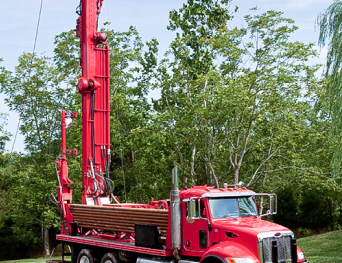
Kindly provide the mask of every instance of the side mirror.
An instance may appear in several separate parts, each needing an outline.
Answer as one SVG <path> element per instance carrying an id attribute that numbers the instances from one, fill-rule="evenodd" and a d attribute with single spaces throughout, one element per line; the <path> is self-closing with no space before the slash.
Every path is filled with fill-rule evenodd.
<path id="1" fill-rule="evenodd" d="M 263 198 L 265 197 L 269 197 L 269 210 L 267 210 L 266 214 L 260 215 L 260 218 L 264 216 L 268 216 L 272 215 L 277 214 L 277 198 L 276 194 L 265 194 L 261 193 L 263 194 L 256 194 L 256 196 L 259 196 Z"/>
<path id="2" fill-rule="evenodd" d="M 272 195 L 269 196 L 270 200 L 270 211 L 269 209 L 270 213 L 270 214 L 274 214 L 275 200 L 274 196 Z"/>
<path id="3" fill-rule="evenodd" d="M 190 199 L 189 202 L 189 206 L 188 215 L 190 219 L 195 219 L 196 217 L 196 201 L 192 199 Z"/>

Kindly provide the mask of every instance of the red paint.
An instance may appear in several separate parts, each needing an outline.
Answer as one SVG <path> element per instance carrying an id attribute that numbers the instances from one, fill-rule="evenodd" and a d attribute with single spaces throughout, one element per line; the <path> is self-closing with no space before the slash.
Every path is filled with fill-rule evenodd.
<path id="1" fill-rule="evenodd" d="M 253 191 L 246 189 L 241 188 L 237 189 L 233 188 L 228 188 L 228 189 L 223 191 L 219 189 L 215 189 L 215 186 L 209 187 L 205 185 L 206 186 L 192 186 L 192 188 L 188 189 L 188 188 L 181 191 L 180 193 L 180 197 L 182 200 L 187 198 L 196 197 L 202 196 L 203 194 L 210 193 L 230 193 L 249 192 L 253 193 Z"/>
<path id="2" fill-rule="evenodd" d="M 85 175 L 92 172 L 92 165 L 95 172 L 105 176 L 108 157 L 110 148 L 110 74 L 109 53 L 110 49 L 105 41 L 106 37 L 102 38 L 102 33 L 97 31 L 97 16 L 100 12 L 102 4 L 102 0 L 81 0 L 82 12 L 81 16 L 77 21 L 77 34 L 80 38 L 82 69 L 82 76 L 79 80 L 79 92 L 82 96 L 82 154 L 83 162 L 82 166 L 83 182 L 82 204 L 87 204 L 86 198 L 90 197 L 97 196 L 96 204 L 101 205 L 100 196 L 108 196 L 104 191 L 102 179 L 95 175 L 96 180 L 101 184 L 100 189 L 95 193 L 94 181 Z"/>
<path id="3" fill-rule="evenodd" d="M 203 218 L 194 220 L 194 222 L 190 223 L 187 220 L 185 216 L 182 216 L 182 224 L 183 228 L 182 243 L 183 245 L 180 253 L 189 255 L 193 254 L 188 252 L 194 252 L 198 255 L 202 256 L 205 251 L 207 251 L 208 247 L 210 246 L 209 239 L 208 223 L 207 219 Z M 200 231 L 202 231 L 201 233 L 205 233 L 206 239 L 206 246 L 200 247 L 200 235 Z M 186 216 L 186 205 L 183 201 L 181 205 L 182 209 L 182 214 Z"/>
<path id="4" fill-rule="evenodd" d="M 72 202 L 72 189 L 69 185 L 73 183 L 68 177 L 67 155 L 77 155 L 78 151 L 76 149 L 68 150 L 66 148 L 66 129 L 67 125 L 66 122 L 66 118 L 77 118 L 77 112 L 65 112 L 63 109 L 61 118 L 62 138 L 62 145 L 61 147 L 62 153 L 56 161 L 57 166 L 60 168 L 57 172 L 57 176 L 59 177 L 59 186 L 57 187 L 58 195 L 58 199 L 59 205 L 62 210 L 62 216 L 61 220 L 63 220 L 65 224 L 61 223 L 62 234 L 63 233 L 67 234 L 68 230 L 63 225 L 67 224 L 70 230 L 70 225 L 68 225 L 71 222 L 70 219 L 72 220 L 72 216 L 69 210 L 68 204 Z"/>
<path id="5" fill-rule="evenodd" d="M 223 259 L 227 257 L 244 258 L 250 258 L 254 260 L 259 263 L 258 256 L 255 256 L 255 254 L 245 246 L 239 243 L 234 241 L 224 241 L 218 244 L 211 248 L 203 255 L 202 260 L 208 256 L 213 255 L 218 256 Z"/>
<path id="6" fill-rule="evenodd" d="M 299 260 L 298 255 L 301 251 L 302 253 L 302 251 L 298 245 L 297 248 L 297 262 L 305 262 L 305 259 L 303 259 Z"/>
<path id="7" fill-rule="evenodd" d="M 121 243 L 112 241 L 108 241 L 90 238 L 82 237 L 77 237 L 65 235 L 58 235 L 57 234 L 56 239 L 62 241 L 75 243 L 102 247 L 121 250 L 134 252 L 152 255 L 167 257 L 172 256 L 172 250 L 154 249 L 151 248 L 137 247 L 131 244 Z"/>

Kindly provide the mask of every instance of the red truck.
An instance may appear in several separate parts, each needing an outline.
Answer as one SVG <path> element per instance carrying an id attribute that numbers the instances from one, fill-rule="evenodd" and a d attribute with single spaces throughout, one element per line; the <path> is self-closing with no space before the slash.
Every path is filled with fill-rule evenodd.
<path id="1" fill-rule="evenodd" d="M 78 15 L 76 33 L 80 37 L 82 76 L 78 81 L 78 90 L 82 97 L 82 181 L 83 185 L 82 196 L 82 204 L 72 204 L 72 182 L 68 177 L 67 155 L 77 155 L 77 149 L 66 150 L 66 118 L 77 118 L 76 112 L 62 112 L 62 152 L 55 164 L 60 168 L 57 172 L 58 184 L 58 204 L 61 214 L 61 233 L 55 238 L 62 242 L 64 255 L 64 243 L 71 248 L 71 263 L 116 263 L 120 262 L 153 263 L 196 263 L 266 263 L 307 262 L 294 237 L 293 233 L 286 227 L 267 221 L 261 220 L 262 215 L 257 215 L 256 196 L 269 197 L 269 209 L 265 215 L 275 214 L 277 205 L 275 194 L 258 194 L 245 188 L 242 183 L 233 185 L 224 184 L 222 188 L 203 186 L 194 186 L 180 190 L 178 186 L 178 167 L 172 169 L 172 186 L 169 199 L 156 201 L 152 198 L 150 203 L 146 204 L 119 203 L 118 199 L 112 195 L 113 187 L 109 174 L 110 162 L 110 91 L 109 58 L 110 50 L 106 42 L 107 37 L 106 33 L 97 31 L 98 17 L 100 13 L 103 0 L 81 0 L 77 11 Z"/>

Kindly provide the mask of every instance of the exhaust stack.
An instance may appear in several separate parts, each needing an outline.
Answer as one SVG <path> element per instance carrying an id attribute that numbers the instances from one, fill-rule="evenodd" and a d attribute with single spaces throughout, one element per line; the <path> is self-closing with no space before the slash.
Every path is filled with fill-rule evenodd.
<path id="1" fill-rule="evenodd" d="M 178 168 L 177 166 L 172 169 L 172 187 L 170 195 L 171 213 L 171 244 L 174 249 L 174 255 L 177 260 L 176 254 L 179 257 L 178 251 L 181 247 L 181 212 L 180 199 L 178 185 L 178 179 L 179 177 Z"/>

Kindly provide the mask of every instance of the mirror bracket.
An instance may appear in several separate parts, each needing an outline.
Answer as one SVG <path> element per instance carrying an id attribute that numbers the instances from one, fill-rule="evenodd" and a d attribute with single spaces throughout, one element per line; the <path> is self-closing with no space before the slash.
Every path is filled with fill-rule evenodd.
<path id="1" fill-rule="evenodd" d="M 260 193 L 261 194 L 257 194 L 254 196 L 269 197 L 270 205 L 269 211 L 268 209 L 266 212 L 266 214 L 259 215 L 259 219 L 260 218 L 264 216 L 268 216 L 277 214 L 277 196 L 276 194 L 272 194 Z"/>

